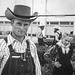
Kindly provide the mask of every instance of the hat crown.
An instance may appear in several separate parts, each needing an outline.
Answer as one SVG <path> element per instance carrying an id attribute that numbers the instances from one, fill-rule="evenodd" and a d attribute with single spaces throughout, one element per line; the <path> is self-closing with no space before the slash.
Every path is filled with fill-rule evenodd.
<path id="1" fill-rule="evenodd" d="M 31 8 L 29 6 L 21 5 L 15 5 L 13 13 L 8 7 L 7 10 L 6 9 L 5 14 L 6 18 L 10 20 L 14 19 L 18 19 L 32 22 L 33 21 L 38 17 L 38 12 L 33 13 L 33 15 L 29 14 L 31 13 Z"/>
<path id="2" fill-rule="evenodd" d="M 30 7 L 23 5 L 15 5 L 14 9 L 13 13 L 14 11 L 14 14 L 22 16 L 30 16 L 30 11 L 31 11 Z"/>

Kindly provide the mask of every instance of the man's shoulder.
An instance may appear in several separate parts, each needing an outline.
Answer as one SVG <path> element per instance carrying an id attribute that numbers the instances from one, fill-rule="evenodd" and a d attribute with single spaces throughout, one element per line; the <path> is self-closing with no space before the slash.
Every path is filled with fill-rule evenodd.
<path id="1" fill-rule="evenodd" d="M 36 47 L 35 43 L 31 40 L 28 39 L 29 42 L 31 47 Z"/>
<path id="2" fill-rule="evenodd" d="M 1 44 L 4 40 L 4 38 L 1 38 L 0 41 Z"/>
<path id="3" fill-rule="evenodd" d="M 6 43 L 3 37 L 2 39 L 1 37 L 0 42 L 0 48 L 6 45 Z"/>

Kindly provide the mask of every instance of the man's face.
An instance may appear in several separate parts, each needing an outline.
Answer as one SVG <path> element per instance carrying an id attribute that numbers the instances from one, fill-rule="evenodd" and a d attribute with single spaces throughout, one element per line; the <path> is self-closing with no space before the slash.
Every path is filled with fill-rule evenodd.
<path id="1" fill-rule="evenodd" d="M 26 35 L 27 34 L 27 30 L 30 25 L 30 22 L 28 21 L 24 21 L 15 19 L 12 24 L 13 33 L 18 36 L 22 36 L 21 37 Z"/>

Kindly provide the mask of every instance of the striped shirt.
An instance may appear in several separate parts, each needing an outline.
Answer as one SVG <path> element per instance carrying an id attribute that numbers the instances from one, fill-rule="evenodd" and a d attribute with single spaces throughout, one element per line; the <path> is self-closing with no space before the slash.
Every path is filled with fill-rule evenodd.
<path id="1" fill-rule="evenodd" d="M 27 38 L 24 39 L 22 43 L 21 43 L 17 40 L 12 37 L 10 33 L 7 37 L 7 42 L 8 40 L 7 44 L 4 39 L 0 39 L 0 62 L 3 57 L 3 60 L 0 65 L 0 75 L 1 75 L 2 69 L 3 71 L 4 66 L 6 63 L 6 62 L 8 59 L 10 55 L 9 48 L 7 47 L 11 44 L 13 48 L 15 51 L 15 52 L 20 53 L 25 53 L 26 52 L 27 44 L 26 42 Z M 35 66 L 36 75 L 41 75 L 41 68 L 40 64 L 37 53 L 37 49 L 35 45 L 32 41 L 29 40 L 30 48 L 31 54 L 33 58 Z"/>

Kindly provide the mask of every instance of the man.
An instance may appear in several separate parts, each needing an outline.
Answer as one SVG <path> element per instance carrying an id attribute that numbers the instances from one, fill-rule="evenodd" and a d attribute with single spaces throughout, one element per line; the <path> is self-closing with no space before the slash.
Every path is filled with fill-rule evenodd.
<path id="1" fill-rule="evenodd" d="M 53 29 L 54 27 L 54 31 L 55 37 L 54 35 L 53 45 L 54 45 L 58 42 L 59 42 L 62 36 L 62 32 L 59 30 L 62 29 L 58 26 L 54 26 Z"/>
<path id="2" fill-rule="evenodd" d="M 47 48 L 45 47 L 47 47 L 47 43 L 45 42 L 44 41 L 45 37 L 44 33 L 44 29 L 45 25 L 39 25 L 38 30 L 37 36 L 38 40 L 38 45 L 39 43 L 38 50 L 38 54 L 41 66 L 42 68 L 44 66 L 46 62 L 43 56 L 44 53 Z"/>
<path id="3" fill-rule="evenodd" d="M 0 63 L 1 61 L 0 66 L 0 75 L 41 75 L 41 69 L 37 53 L 37 50 L 35 44 L 26 37 L 28 27 L 30 26 L 30 23 L 34 21 L 37 17 L 38 16 L 37 13 L 34 13 L 31 17 L 30 12 L 31 8 L 29 6 L 19 5 L 15 5 L 14 10 L 14 12 L 12 12 L 8 7 L 7 10 L 6 9 L 5 14 L 6 18 L 10 20 L 11 21 L 12 29 L 12 33 L 7 36 L 6 38 L 2 39 L 0 39 Z"/>
<path id="4" fill-rule="evenodd" d="M 46 26 L 42 25 L 39 25 L 37 36 L 38 40 L 38 43 L 41 47 L 41 45 L 44 46 L 45 46 L 45 44 L 43 40 L 44 38 L 44 27 Z"/>

